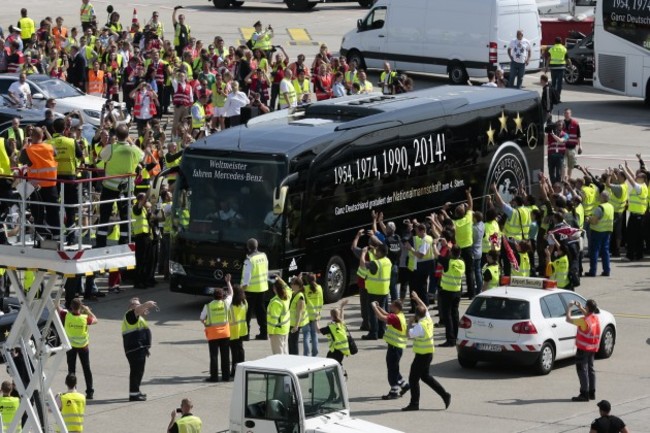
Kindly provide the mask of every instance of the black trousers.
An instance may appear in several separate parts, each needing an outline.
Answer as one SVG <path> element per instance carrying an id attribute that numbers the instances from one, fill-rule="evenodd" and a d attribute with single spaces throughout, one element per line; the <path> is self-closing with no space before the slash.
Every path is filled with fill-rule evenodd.
<path id="1" fill-rule="evenodd" d="M 231 376 L 232 378 L 235 374 L 237 364 L 245 361 L 245 352 L 243 344 L 243 339 L 241 338 L 230 340 L 230 348 L 232 365 L 231 370 Z"/>
<path id="2" fill-rule="evenodd" d="M 303 328 L 299 328 L 297 332 L 290 332 L 288 336 L 288 353 L 291 355 L 299 355 L 299 338 L 301 334 Z"/>
<path id="3" fill-rule="evenodd" d="M 74 183 L 62 182 L 60 188 L 62 192 L 64 204 L 69 205 L 79 204 L 78 189 L 78 185 Z M 78 213 L 78 209 L 70 207 L 64 207 L 65 215 L 65 228 L 72 226 Z M 68 176 L 62 175 L 57 177 L 60 180 L 76 180 L 76 176 Z"/>
<path id="4" fill-rule="evenodd" d="M 614 215 L 613 231 L 610 240 L 610 251 L 611 255 L 615 257 L 620 256 L 620 249 L 622 237 L 623 230 L 623 226 L 625 222 L 626 212 L 616 213 Z"/>
<path id="5" fill-rule="evenodd" d="M 148 271 L 150 264 L 151 237 L 148 233 L 136 235 L 134 238 L 135 244 L 135 259 L 136 263 L 134 284 L 146 284 L 148 281 Z"/>
<path id="6" fill-rule="evenodd" d="M 461 248 L 461 258 L 465 264 L 465 273 L 468 297 L 472 299 L 476 292 L 480 292 L 480 288 L 477 290 L 475 288 L 475 281 L 473 269 L 473 265 L 472 246 L 465 248 Z"/>
<path id="7" fill-rule="evenodd" d="M 64 285 L 65 293 L 65 305 L 66 309 L 70 310 L 71 301 L 75 298 L 81 295 L 82 291 L 82 286 L 81 277 L 76 276 L 74 277 L 68 277 Z"/>
<path id="8" fill-rule="evenodd" d="M 417 268 L 412 273 L 412 282 L 410 285 L 410 290 L 416 292 L 418 296 L 427 306 L 429 305 L 428 292 L 428 279 L 432 278 L 434 267 L 434 260 L 426 260 L 428 261 L 417 262 Z"/>
<path id="9" fill-rule="evenodd" d="M 266 307 L 268 301 L 267 296 L 267 292 L 256 293 L 252 292 L 246 292 L 246 299 L 248 303 L 248 308 L 246 316 L 247 325 L 250 334 L 250 324 L 253 313 L 253 311 L 260 329 L 260 334 L 263 338 L 267 336 Z"/>
<path id="10" fill-rule="evenodd" d="M 328 358 L 336 360 L 341 366 L 345 356 L 340 350 L 337 350 L 333 351 L 328 351 L 326 358 Z"/>
<path id="11" fill-rule="evenodd" d="M 228 381 L 230 378 L 230 354 L 229 350 L 230 340 L 229 338 L 222 338 L 220 339 L 208 340 L 210 359 L 210 378 L 217 381 L 219 374 L 219 354 L 221 357 L 221 377 L 223 381 Z"/>
<path id="12" fill-rule="evenodd" d="M 420 379 L 436 392 L 439 396 L 444 398 L 446 391 L 442 386 L 429 372 L 430 366 L 433 358 L 433 354 L 417 354 L 416 353 L 411 365 L 409 377 L 409 381 L 411 396 L 410 404 L 412 405 L 419 406 L 420 396 L 420 387 L 419 383 Z"/>
<path id="13" fill-rule="evenodd" d="M 461 297 L 461 292 L 453 292 L 445 290 L 440 290 L 440 321 L 445 324 L 445 333 L 447 342 L 455 343 L 457 338 L 459 322 L 459 305 Z"/>
<path id="14" fill-rule="evenodd" d="M 32 204 L 32 212 L 35 225 L 42 225 L 46 224 L 49 228 L 39 227 L 35 229 L 37 233 L 45 234 L 50 233 L 55 236 L 59 235 L 59 230 L 60 222 L 58 212 L 59 208 L 58 203 L 59 196 L 57 186 L 41 188 L 34 191 L 33 200 L 38 202 L 51 203 L 51 205 L 40 205 Z"/>
<path id="15" fill-rule="evenodd" d="M 112 231 L 113 226 L 105 226 L 97 228 L 96 243 L 97 247 L 105 247 L 108 234 Z M 112 212 L 113 206 L 112 202 L 100 204 L 100 215 L 99 224 L 109 223 Z M 103 187 L 100 196 L 100 201 L 114 200 L 120 198 L 120 192 Z M 128 216 L 128 203 L 125 201 L 121 201 L 117 203 L 118 212 L 120 221 L 126 221 Z M 120 223 L 120 243 L 125 242 L 128 231 L 128 223 Z"/>
<path id="16" fill-rule="evenodd" d="M 78 356 L 80 359 L 86 384 L 86 394 L 93 393 L 93 379 L 90 366 L 89 351 L 88 347 L 84 348 L 71 348 L 67 353 L 68 374 L 76 374 L 76 360 Z"/>
<path id="17" fill-rule="evenodd" d="M 630 213 L 627 228 L 627 249 L 626 256 L 631 260 L 641 260 L 644 254 L 643 249 L 644 230 L 643 223 L 644 216 L 639 214 Z"/>
<path id="18" fill-rule="evenodd" d="M 132 396 L 140 394 L 140 387 L 145 369 L 146 359 L 148 351 L 145 349 L 140 349 L 126 354 L 127 359 L 130 367 L 129 384 L 129 394 Z"/>

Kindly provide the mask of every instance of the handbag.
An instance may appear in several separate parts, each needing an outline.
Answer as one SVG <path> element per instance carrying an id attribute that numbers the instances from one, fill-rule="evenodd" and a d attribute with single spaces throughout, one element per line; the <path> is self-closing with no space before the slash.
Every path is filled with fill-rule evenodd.
<path id="1" fill-rule="evenodd" d="M 354 355 L 358 353 L 358 348 L 354 339 L 350 333 L 351 332 L 347 331 L 347 337 L 349 350 L 351 355 Z"/>

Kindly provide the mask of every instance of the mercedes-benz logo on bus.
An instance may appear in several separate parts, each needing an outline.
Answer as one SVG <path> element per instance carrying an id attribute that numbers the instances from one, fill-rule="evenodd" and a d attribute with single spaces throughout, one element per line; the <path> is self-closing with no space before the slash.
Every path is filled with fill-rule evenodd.
<path id="1" fill-rule="evenodd" d="M 490 188 L 493 183 L 496 184 L 499 193 L 505 202 L 509 203 L 515 195 L 512 191 L 518 188 L 523 183 L 528 188 L 531 184 L 530 174 L 529 170 L 528 163 L 522 150 L 519 145 L 513 142 L 505 142 L 499 146 L 492 159 L 486 180 L 484 192 L 485 195 L 491 194 Z"/>
<path id="2" fill-rule="evenodd" d="M 219 269 L 214 271 L 213 275 L 216 280 L 221 280 L 224 278 L 224 274 L 222 270 Z"/>
<path id="3" fill-rule="evenodd" d="M 528 146 L 531 150 L 536 148 L 536 147 L 538 143 L 538 129 L 536 124 L 534 123 L 530 123 L 527 128 L 526 137 L 526 141 Z"/>
<path id="4" fill-rule="evenodd" d="M 234 269 L 237 270 L 241 269 L 242 266 L 240 261 L 239 260 L 235 260 L 233 264 Z"/>

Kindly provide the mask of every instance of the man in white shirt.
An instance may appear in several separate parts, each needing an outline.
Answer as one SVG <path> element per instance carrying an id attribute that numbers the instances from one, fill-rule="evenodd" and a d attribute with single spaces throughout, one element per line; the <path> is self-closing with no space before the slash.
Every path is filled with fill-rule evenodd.
<path id="1" fill-rule="evenodd" d="M 21 73 L 18 81 L 14 81 L 10 86 L 8 90 L 9 95 L 12 100 L 17 106 L 21 107 L 32 107 L 32 98 L 31 91 L 29 86 L 26 82 L 26 75 L 23 73 Z"/>
<path id="2" fill-rule="evenodd" d="M 521 88 L 526 66 L 528 66 L 530 58 L 532 54 L 531 45 L 529 41 L 523 37 L 523 31 L 518 29 L 516 39 L 511 41 L 507 51 L 511 60 L 510 67 L 510 73 L 508 87 L 512 87 Z M 517 84 L 515 86 L 515 79 L 517 80 Z"/>
<path id="3" fill-rule="evenodd" d="M 482 87 L 497 87 L 497 85 L 495 81 L 495 72 L 493 71 L 489 71 L 487 72 L 488 82 L 483 84 L 482 83 Z"/>
<path id="4" fill-rule="evenodd" d="M 293 74 L 290 68 L 286 68 L 285 73 L 284 79 L 280 82 L 280 109 L 292 108 L 297 107 L 297 95 L 295 89 L 292 82 Z"/>

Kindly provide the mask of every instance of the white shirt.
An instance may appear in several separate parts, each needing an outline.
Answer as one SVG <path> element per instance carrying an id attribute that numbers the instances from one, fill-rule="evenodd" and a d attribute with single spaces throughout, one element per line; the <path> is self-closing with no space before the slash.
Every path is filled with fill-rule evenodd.
<path id="1" fill-rule="evenodd" d="M 242 276 L 242 282 L 241 286 L 247 286 L 251 283 L 250 282 L 252 271 L 252 264 L 249 258 L 247 257 L 243 265 Z"/>
<path id="2" fill-rule="evenodd" d="M 519 40 L 515 38 L 515 39 L 511 41 L 509 47 L 510 53 L 514 62 L 519 63 L 525 64 L 527 62 L 529 50 L 531 49 L 531 44 L 527 39 L 523 38 Z"/>
<path id="3" fill-rule="evenodd" d="M 295 89 L 290 81 L 286 79 L 283 79 L 280 84 L 280 94 L 290 94 L 291 92 L 295 92 Z M 296 100 L 295 101 L 291 101 L 290 105 L 288 104 L 281 104 L 281 108 L 296 107 L 297 105 L 297 94 L 296 96 Z"/>
<path id="4" fill-rule="evenodd" d="M 206 320 L 207 316 L 207 309 L 209 304 L 205 304 L 200 314 L 200 320 L 202 321 Z M 229 310 L 231 305 L 232 299 L 232 293 L 222 300 L 225 302 L 226 310 Z"/>
<path id="5" fill-rule="evenodd" d="M 341 82 L 337 82 L 339 83 L 334 83 L 333 88 L 332 87 L 334 97 L 342 97 L 346 95 L 346 90 L 344 84 Z"/>
<path id="6" fill-rule="evenodd" d="M 431 246 L 429 243 L 424 241 L 424 238 L 423 240 L 419 247 L 417 251 L 422 254 L 426 256 L 428 253 Z M 420 262 L 429 261 L 433 259 L 423 257 L 421 258 L 417 257 L 417 262 Z"/>
<path id="7" fill-rule="evenodd" d="M 31 91 L 29 86 L 26 82 L 21 84 L 20 81 L 15 81 L 9 86 L 8 92 L 17 98 L 22 106 L 27 106 L 29 101 L 27 97 L 31 96 Z"/>
<path id="8" fill-rule="evenodd" d="M 251 103 L 249 99 L 243 92 L 239 91 L 235 93 L 229 93 L 225 105 L 225 117 L 229 117 L 238 116 L 241 114 L 241 108 L 246 106 Z"/>
<path id="9" fill-rule="evenodd" d="M 150 109 L 150 103 L 151 103 L 150 99 L 149 92 L 145 90 L 146 91 L 140 92 L 141 98 L 141 107 L 140 114 L 139 118 L 144 120 L 145 119 L 150 119 L 153 117 L 151 112 Z"/>
<path id="10" fill-rule="evenodd" d="M 483 87 L 498 87 L 496 83 L 494 82 L 488 82 L 481 85 Z"/>
<path id="11" fill-rule="evenodd" d="M 415 338 L 422 337 L 426 334 L 420 322 L 417 322 L 413 327 L 409 329 L 408 333 L 410 338 Z M 428 310 L 425 317 L 431 318 Z"/>

